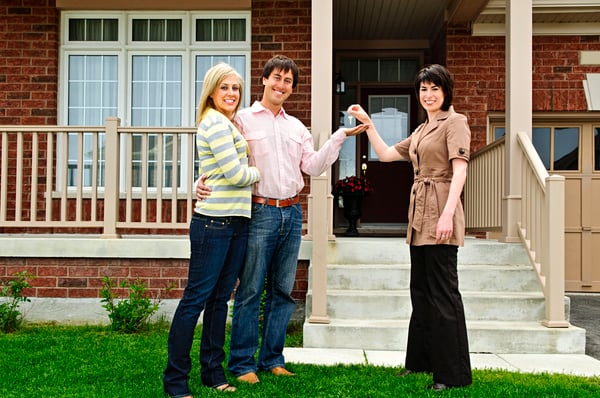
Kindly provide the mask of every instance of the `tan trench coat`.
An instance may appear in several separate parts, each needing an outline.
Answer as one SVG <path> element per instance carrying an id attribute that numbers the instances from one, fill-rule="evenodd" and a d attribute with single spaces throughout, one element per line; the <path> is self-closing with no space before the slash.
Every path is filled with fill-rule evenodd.
<path id="1" fill-rule="evenodd" d="M 440 112 L 432 122 L 422 124 L 406 139 L 395 144 L 395 148 L 403 158 L 408 159 L 412 162 L 414 173 L 414 180 L 411 192 L 408 219 L 407 242 L 415 246 L 436 244 L 436 231 L 438 219 L 448 199 L 450 184 L 453 175 L 451 159 L 460 158 L 468 161 L 470 156 L 470 141 L 471 133 L 465 116 L 457 113 L 451 107 L 448 111 Z M 464 246 L 465 224 L 462 202 L 459 200 L 453 219 L 453 234 L 448 243 L 452 245 Z"/>

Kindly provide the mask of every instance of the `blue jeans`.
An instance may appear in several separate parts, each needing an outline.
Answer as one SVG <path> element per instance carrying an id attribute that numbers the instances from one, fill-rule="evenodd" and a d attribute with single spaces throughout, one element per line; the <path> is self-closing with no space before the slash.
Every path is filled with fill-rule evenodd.
<path id="1" fill-rule="evenodd" d="M 261 295 L 266 281 L 266 300 L 264 306 L 264 314 L 262 334 L 262 341 L 258 358 L 258 369 L 268 370 L 280 366 L 285 366 L 283 351 L 288 323 L 295 307 L 295 302 L 291 295 L 295 280 L 299 249 L 301 240 L 302 210 L 299 204 L 288 207 L 280 208 L 265 205 L 253 204 L 246 258 L 234 302 L 230 349 L 229 370 L 237 376 L 256 371 L 257 367 L 254 356 L 258 348 L 259 319 Z"/>
<path id="2" fill-rule="evenodd" d="M 191 367 L 190 352 L 199 315 L 204 310 L 200 353 L 201 375 L 203 384 L 210 387 L 216 387 L 227 382 L 222 364 L 226 357 L 223 348 L 225 337 L 225 329 L 228 310 L 227 303 L 235 286 L 236 281 L 245 256 L 247 245 L 249 219 L 242 217 L 213 217 L 194 215 L 190 225 L 190 238 L 191 254 L 188 275 L 188 282 L 173 318 L 168 339 L 168 363 L 163 376 L 164 391 L 173 397 L 190 395 L 188 383 Z"/>

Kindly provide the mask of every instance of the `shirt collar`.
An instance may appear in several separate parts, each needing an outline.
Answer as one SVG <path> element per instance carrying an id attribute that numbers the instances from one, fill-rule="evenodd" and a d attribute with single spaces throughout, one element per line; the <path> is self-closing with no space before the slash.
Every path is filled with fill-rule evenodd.
<path id="1" fill-rule="evenodd" d="M 250 110 L 254 113 L 268 112 L 268 113 L 272 114 L 270 110 L 263 106 L 260 101 L 255 101 L 252 105 Z M 279 115 L 275 115 L 276 117 L 279 116 L 284 117 L 282 118 L 288 119 L 288 115 L 285 111 L 283 107 L 282 106 L 278 114 Z"/>

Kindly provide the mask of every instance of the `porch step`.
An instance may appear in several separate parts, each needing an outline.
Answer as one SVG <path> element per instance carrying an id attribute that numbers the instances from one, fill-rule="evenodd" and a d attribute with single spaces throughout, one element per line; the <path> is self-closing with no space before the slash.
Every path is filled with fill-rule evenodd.
<path id="1" fill-rule="evenodd" d="M 409 289 L 410 275 L 410 264 L 331 264 L 327 266 L 328 289 L 369 290 L 388 290 Z M 458 266 L 459 280 L 461 291 L 514 292 L 539 292 L 539 282 L 530 265 L 516 264 L 500 264 L 494 265 L 471 264 Z"/>
<path id="2" fill-rule="evenodd" d="M 357 348 L 375 350 L 404 350 L 407 338 L 409 318 L 412 310 L 409 291 L 410 275 L 410 258 L 408 246 L 403 238 L 339 238 L 329 244 L 327 256 L 327 312 L 330 324 L 312 324 L 306 321 L 304 325 L 304 346 L 319 348 Z M 541 323 L 545 316 L 545 303 L 541 286 L 525 251 L 520 244 L 507 244 L 494 241 L 468 238 L 459 252 L 459 282 L 465 310 L 471 352 L 516 353 L 585 353 L 585 330 L 573 326 L 561 329 L 544 327 Z M 306 314 L 310 316 L 312 305 L 312 265 L 309 269 L 309 285 L 306 304 Z M 569 315 L 569 299 L 565 296 L 565 315 Z"/>
<path id="3" fill-rule="evenodd" d="M 384 320 L 403 319 L 409 319 L 412 311 L 410 299 L 410 294 L 408 290 L 335 290 L 328 290 L 328 315 L 333 318 L 344 319 Z M 497 292 L 490 294 L 484 292 L 462 291 L 466 319 L 497 321 L 501 320 L 512 321 L 525 321 L 533 319 L 544 319 L 544 296 L 539 292 L 517 292 L 509 293 Z M 307 295 L 307 313 L 311 314 L 312 304 L 312 294 L 310 290 Z"/>
<path id="4" fill-rule="evenodd" d="M 534 353 L 585 354 L 585 330 L 574 326 L 567 328 L 546 328 L 538 322 L 477 321 L 467 321 L 470 353 Z M 304 339 L 304 347 L 317 348 L 353 348 L 351 349 L 405 351 L 408 332 L 408 319 L 393 320 L 336 319 L 332 317 L 330 324 L 313 324 L 306 322 L 303 329 Z"/>

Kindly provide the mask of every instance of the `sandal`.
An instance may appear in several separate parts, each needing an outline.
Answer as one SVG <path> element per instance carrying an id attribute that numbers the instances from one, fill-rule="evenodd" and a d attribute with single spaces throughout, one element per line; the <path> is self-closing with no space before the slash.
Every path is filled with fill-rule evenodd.
<path id="1" fill-rule="evenodd" d="M 213 388 L 215 389 L 222 392 L 236 392 L 237 390 L 237 388 L 227 383 L 220 385 Z"/>

